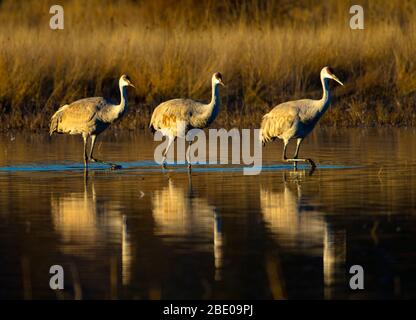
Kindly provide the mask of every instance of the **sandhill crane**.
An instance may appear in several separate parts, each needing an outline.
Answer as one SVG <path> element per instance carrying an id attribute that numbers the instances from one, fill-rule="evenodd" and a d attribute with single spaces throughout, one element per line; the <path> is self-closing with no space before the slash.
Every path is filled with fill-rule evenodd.
<path id="1" fill-rule="evenodd" d="M 332 79 L 342 85 L 344 84 L 333 74 L 332 68 L 324 67 L 321 71 L 320 76 L 323 89 L 323 97 L 319 100 L 304 99 L 286 102 L 280 104 L 273 108 L 270 112 L 263 116 L 260 133 L 260 138 L 263 144 L 275 139 L 276 138 L 282 139 L 284 143 L 283 156 L 283 161 L 289 162 L 293 162 L 296 168 L 297 162 L 309 162 L 313 168 L 316 166 L 312 159 L 302 159 L 298 158 L 299 149 L 303 140 L 314 128 L 321 117 L 327 110 L 330 104 L 330 97 L 328 79 Z M 286 149 L 290 139 L 297 139 L 297 147 L 293 158 L 289 160 L 286 156 Z"/>
<path id="2" fill-rule="evenodd" d="M 163 159 L 162 166 L 165 167 L 166 157 L 170 147 L 177 137 L 185 137 L 187 132 L 194 128 L 202 129 L 208 127 L 215 119 L 219 111 L 221 102 L 218 85 L 225 86 L 222 80 L 222 76 L 218 71 L 212 75 L 212 97 L 210 103 L 205 104 L 189 99 L 175 99 L 164 102 L 154 109 L 149 126 L 153 132 L 160 131 L 163 135 L 168 137 L 168 145 L 163 154 Z M 190 158 L 190 153 L 191 141 L 188 148 L 186 158 L 189 169 L 191 165 Z"/>
<path id="3" fill-rule="evenodd" d="M 88 165 L 88 161 L 106 163 L 93 157 L 93 152 L 97 136 L 125 114 L 127 107 L 127 86 L 134 87 L 127 75 L 122 75 L 119 80 L 119 86 L 121 97 L 120 104 L 115 105 L 101 97 L 95 97 L 78 100 L 68 105 L 63 106 L 52 116 L 50 124 L 50 136 L 54 133 L 81 134 L 84 141 L 84 163 L 86 168 Z M 89 157 L 87 153 L 87 145 L 90 136 L 91 138 L 91 147 Z M 120 166 L 109 163 L 114 169 Z"/>

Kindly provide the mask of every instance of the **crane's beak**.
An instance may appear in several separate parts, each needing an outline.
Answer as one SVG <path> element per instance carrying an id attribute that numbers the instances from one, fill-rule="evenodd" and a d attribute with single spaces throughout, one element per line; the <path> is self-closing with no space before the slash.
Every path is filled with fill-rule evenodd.
<path id="1" fill-rule="evenodd" d="M 334 75 L 332 75 L 332 79 L 339 83 L 340 85 L 344 86 L 344 84 Z"/>
<path id="2" fill-rule="evenodd" d="M 126 79 L 127 84 L 129 87 L 133 87 L 135 89 L 137 88 L 131 83 L 130 79 Z"/>

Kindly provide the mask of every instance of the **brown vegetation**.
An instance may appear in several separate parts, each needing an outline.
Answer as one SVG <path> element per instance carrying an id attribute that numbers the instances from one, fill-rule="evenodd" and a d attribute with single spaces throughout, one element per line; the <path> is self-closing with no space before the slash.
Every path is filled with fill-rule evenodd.
<path id="1" fill-rule="evenodd" d="M 416 1 L 368 0 L 363 2 L 366 17 L 364 30 L 350 30 L 349 25 L 349 1 L 332 1 L 292 0 L 201 1 L 193 0 L 113 1 L 77 0 L 61 2 L 65 10 L 65 30 L 55 32 L 49 28 L 49 8 L 54 2 L 43 0 L 20 1 L 4 0 L 0 3 L 0 130 L 27 128 L 33 130 L 46 128 L 51 114 L 61 105 L 83 97 L 99 95 L 118 100 L 117 80 L 122 73 L 128 73 L 137 87 L 137 91 L 129 91 L 130 101 L 128 114 L 118 126 L 132 129 L 147 126 L 152 110 L 162 101 L 179 96 L 208 101 L 210 96 L 210 76 L 215 71 L 222 71 L 227 87 L 222 93 L 224 105 L 214 126 L 258 127 L 262 114 L 282 101 L 304 97 L 318 98 L 321 94 L 319 71 L 324 65 L 331 65 L 346 87 L 334 87 L 334 104 L 322 121 L 324 125 L 415 125 L 416 79 Z"/>

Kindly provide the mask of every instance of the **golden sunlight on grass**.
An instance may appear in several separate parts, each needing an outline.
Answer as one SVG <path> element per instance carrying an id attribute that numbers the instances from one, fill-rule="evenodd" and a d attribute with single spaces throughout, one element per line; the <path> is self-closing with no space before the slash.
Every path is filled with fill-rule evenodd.
<path id="1" fill-rule="evenodd" d="M 49 29 L 49 1 L 6 1 L 0 3 L 0 110 L 1 130 L 24 127 L 34 130 L 47 127 L 50 116 L 59 106 L 83 97 L 99 95 L 118 100 L 117 80 L 122 73 L 128 73 L 137 87 L 136 91 L 129 91 L 130 111 L 119 126 L 132 129 L 147 126 L 151 112 L 161 101 L 176 97 L 191 97 L 198 100 L 210 100 L 210 77 L 213 71 L 222 71 L 228 89 L 222 91 L 224 105 L 214 125 L 249 127 L 258 126 L 262 115 L 273 106 L 283 101 L 305 97 L 318 98 L 321 94 L 319 71 L 324 65 L 331 65 L 340 79 L 347 85 L 342 88 L 333 86 L 334 104 L 321 123 L 328 125 L 371 125 L 375 124 L 416 125 L 416 118 L 413 111 L 416 98 L 416 66 L 413 61 L 416 54 L 416 3 L 412 1 L 365 1 L 365 30 L 350 30 L 349 25 L 349 1 L 328 1 L 324 4 L 306 0 L 290 1 L 222 1 L 162 1 L 141 2 L 133 1 L 62 1 L 65 12 L 65 29 L 59 32 Z"/>

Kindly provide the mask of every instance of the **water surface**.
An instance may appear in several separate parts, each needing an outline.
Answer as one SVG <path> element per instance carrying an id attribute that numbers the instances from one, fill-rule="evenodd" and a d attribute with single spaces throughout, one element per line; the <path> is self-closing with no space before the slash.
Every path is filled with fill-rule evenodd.
<path id="1" fill-rule="evenodd" d="M 317 129 L 304 143 L 300 153 L 312 158 L 320 165 L 312 174 L 305 165 L 296 170 L 280 162 L 282 146 L 278 141 L 263 148 L 264 169 L 259 176 L 243 176 L 241 165 L 196 165 L 190 176 L 185 166 L 173 165 L 163 172 L 153 160 L 153 151 L 156 144 L 150 135 L 143 132 L 124 132 L 110 131 L 102 136 L 96 148 L 97 157 L 122 164 L 123 170 L 109 170 L 106 166 L 93 164 L 86 178 L 82 162 L 82 141 L 80 137 L 55 136 L 27 133 L 0 135 L 0 299 L 55 299 L 151 299 L 180 298 L 207 299 L 217 298 L 290 299 L 306 298 L 323 299 L 416 298 L 416 191 L 416 129 Z M 63 265 L 65 272 L 65 289 L 59 293 L 49 289 L 49 267 L 56 264 Z M 355 292 L 349 288 L 349 267 L 357 264 L 363 266 L 365 273 L 365 290 Z"/>

